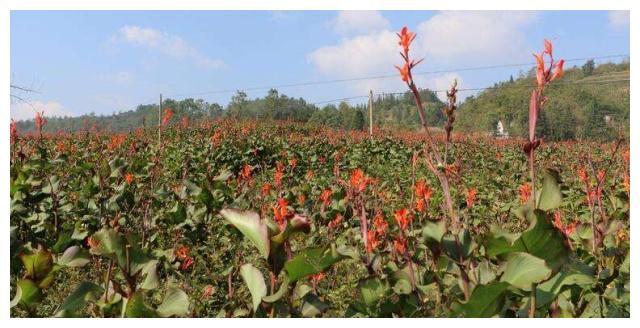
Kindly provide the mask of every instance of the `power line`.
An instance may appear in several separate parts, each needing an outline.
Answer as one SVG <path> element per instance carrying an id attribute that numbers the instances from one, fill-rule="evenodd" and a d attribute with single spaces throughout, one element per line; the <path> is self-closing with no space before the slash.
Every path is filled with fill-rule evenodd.
<path id="1" fill-rule="evenodd" d="M 560 85 L 581 84 L 604 84 L 624 82 L 628 82 L 631 80 L 628 78 L 626 79 L 598 80 L 592 81 L 580 81 L 558 82 L 549 85 L 551 87 Z M 506 89 L 517 88 L 525 88 L 529 89 L 535 87 L 535 85 L 517 85 L 513 86 L 505 85 L 498 86 L 485 87 L 473 88 L 468 88 L 458 89 L 458 91 L 479 91 L 502 88 L 508 88 Z M 314 105 L 330 103 L 339 101 L 343 101 L 356 99 L 361 98 L 367 98 L 369 95 L 361 95 L 357 96 L 354 96 L 336 99 L 313 102 L 308 104 Z M 376 96 L 387 95 L 401 95 L 405 94 L 410 91 L 404 91 L 400 92 L 391 92 L 377 93 Z M 434 90 L 428 89 L 429 91 L 436 92 L 445 92 L 450 90 L 446 89 L 439 90 Z M 603 74 L 597 76 L 603 76 L 610 75 L 612 74 Z M 623 72 L 630 72 L 628 71 L 620 71 Z"/>
<path id="2" fill-rule="evenodd" d="M 397 74 L 390 74 L 386 75 L 382 75 L 339 79 L 301 82 L 267 86 L 259 86 L 247 88 L 242 88 L 224 89 L 212 91 L 208 91 L 170 95 L 175 98 L 179 97 L 205 95 L 231 93 L 239 90 L 244 91 L 252 91 L 284 88 L 302 86 L 307 86 L 358 81 L 380 79 L 393 78 L 397 77 Z M 519 63 L 492 65 L 485 66 L 467 67 L 452 69 L 435 70 L 429 71 L 415 72 L 414 75 L 421 75 L 449 73 L 468 71 L 485 70 L 514 67 L 531 66 L 536 65 L 532 61 L 525 63 Z M 591 57 L 576 58 L 566 59 L 565 62 L 573 62 L 589 60 L 594 60 L 616 58 L 628 57 L 628 54 L 620 54 L 616 55 L 610 55 Z"/>

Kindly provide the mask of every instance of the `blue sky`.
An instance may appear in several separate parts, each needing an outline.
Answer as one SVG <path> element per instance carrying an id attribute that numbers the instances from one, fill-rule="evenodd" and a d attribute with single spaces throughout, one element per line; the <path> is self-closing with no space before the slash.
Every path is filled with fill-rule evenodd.
<path id="1" fill-rule="evenodd" d="M 193 97 L 226 104 L 234 93 L 209 93 L 214 91 L 306 82 L 395 74 L 393 64 L 401 62 L 394 33 L 405 25 L 419 33 L 412 50 L 414 56 L 426 58 L 416 71 L 452 70 L 445 73 L 420 75 L 416 80 L 420 86 L 443 90 L 457 77 L 460 88 L 486 87 L 529 68 L 523 67 L 454 72 L 458 68 L 532 62 L 531 52 L 540 50 L 544 37 L 554 41 L 556 58 L 582 58 L 629 53 L 629 12 L 585 11 L 467 12 L 392 11 L 372 12 L 302 11 L 12 11 L 11 16 L 11 64 L 12 84 L 35 88 L 39 93 L 15 93 L 30 103 L 15 101 L 11 107 L 12 119 L 32 118 L 35 110 L 45 110 L 45 115 L 79 115 L 85 113 L 107 114 L 132 109 L 138 104 L 156 102 L 159 93 L 172 98 Z M 399 77 L 307 86 L 280 88 L 281 93 L 315 102 L 367 94 L 371 88 L 375 93 L 404 91 Z M 266 90 L 248 91 L 250 97 L 264 96 Z M 567 65 L 582 65 L 582 60 Z"/>

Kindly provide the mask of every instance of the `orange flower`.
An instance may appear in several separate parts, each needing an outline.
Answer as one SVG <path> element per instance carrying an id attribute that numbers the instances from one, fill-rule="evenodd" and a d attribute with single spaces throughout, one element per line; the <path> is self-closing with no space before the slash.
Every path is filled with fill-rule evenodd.
<path id="1" fill-rule="evenodd" d="M 414 32 L 410 32 L 406 26 L 401 29 L 401 32 L 397 34 L 400 39 L 399 44 L 403 49 L 405 56 L 407 55 L 409 51 L 410 45 L 414 39 L 415 39 L 416 35 Z"/>
<path id="2" fill-rule="evenodd" d="M 580 168 L 578 171 L 578 175 L 580 179 L 583 183 L 588 184 L 589 180 L 589 177 L 587 172 L 585 168 Z"/>
<path id="3" fill-rule="evenodd" d="M 317 283 L 325 278 L 325 274 L 324 272 L 320 272 L 320 273 L 315 274 L 311 276 L 311 279 L 313 283 Z"/>
<path id="4" fill-rule="evenodd" d="M 173 111 L 169 108 L 166 108 L 164 111 L 162 118 L 162 122 L 161 125 L 164 126 L 168 124 L 173 115 Z"/>
<path id="5" fill-rule="evenodd" d="M 100 241 L 92 237 L 90 237 L 87 239 L 87 243 L 90 248 L 90 249 L 95 251 L 100 245 Z"/>
<path id="6" fill-rule="evenodd" d="M 18 133 L 17 124 L 14 119 L 11 119 L 10 128 L 10 138 L 12 145 L 18 137 Z"/>
<path id="7" fill-rule="evenodd" d="M 471 208 L 474 204 L 476 199 L 477 193 L 477 189 L 473 188 L 469 188 L 471 189 L 467 189 L 466 194 L 466 202 L 467 208 Z"/>
<path id="8" fill-rule="evenodd" d="M 382 214 L 383 213 L 377 212 L 374 218 L 374 225 L 375 231 L 378 235 L 382 236 L 385 235 L 388 228 L 388 224 L 384 218 Z"/>
<path id="9" fill-rule="evenodd" d="M 44 117 L 44 111 L 40 112 L 36 112 L 35 123 L 36 129 L 41 133 L 42 128 L 47 124 L 47 120 Z"/>
<path id="10" fill-rule="evenodd" d="M 326 189 L 321 193 L 320 198 L 321 202 L 326 206 L 330 205 L 331 203 L 332 190 L 330 189 Z"/>
<path id="11" fill-rule="evenodd" d="M 276 187 L 280 187 L 282 183 L 282 179 L 284 175 L 284 165 L 282 162 L 278 161 L 276 164 L 276 171 L 274 175 L 274 182 Z"/>
<path id="12" fill-rule="evenodd" d="M 242 169 L 240 173 L 241 178 L 246 181 L 251 179 L 252 168 L 250 165 L 246 164 L 245 164 Z"/>
<path id="13" fill-rule="evenodd" d="M 367 247 L 366 252 L 371 253 L 378 247 L 379 243 L 376 233 L 374 230 L 371 230 L 367 231 Z"/>
<path id="14" fill-rule="evenodd" d="M 408 62 L 404 62 L 406 63 L 401 67 L 394 65 L 398 70 L 400 73 L 402 81 L 409 83 L 411 78 L 410 73 L 410 65 Z"/>
<path id="15" fill-rule="evenodd" d="M 544 56 L 543 58 L 544 52 L 539 55 L 535 54 L 532 55 L 536 58 L 537 67 L 536 70 L 536 77 L 537 83 L 539 87 L 543 87 L 546 81 L 545 80 L 545 69 Z"/>
<path id="16" fill-rule="evenodd" d="M 545 51 L 543 51 L 549 55 L 549 56 L 553 56 L 552 52 L 553 48 L 551 41 L 544 39 L 544 43 Z"/>
<path id="17" fill-rule="evenodd" d="M 522 203 L 526 203 L 529 199 L 531 195 L 531 186 L 527 183 L 523 183 L 519 188 L 520 195 L 520 199 Z"/>
<path id="18" fill-rule="evenodd" d="M 339 214 L 338 213 L 334 219 L 335 220 L 330 221 L 328 225 L 329 230 L 330 229 L 334 229 L 338 227 L 342 222 L 343 216 Z"/>
<path id="19" fill-rule="evenodd" d="M 355 169 L 352 173 L 350 177 L 350 184 L 352 189 L 357 192 L 363 192 L 371 181 L 371 179 L 365 176 L 364 172 L 360 169 Z"/>
<path id="20" fill-rule="evenodd" d="M 274 217 L 276 221 L 279 225 L 282 230 L 284 228 L 286 224 L 286 220 L 289 214 L 287 208 L 288 204 L 287 200 L 283 198 L 279 198 L 277 201 L 277 205 L 272 207 L 274 213 Z"/>
<path id="21" fill-rule="evenodd" d="M 182 246 L 176 250 L 175 251 L 176 258 L 183 260 L 187 258 L 188 256 L 189 250 L 186 246 Z"/>
<path id="22" fill-rule="evenodd" d="M 564 74 L 563 66 L 566 60 L 562 59 L 555 65 L 555 70 L 551 78 L 551 81 L 561 78 Z"/>
<path id="23" fill-rule="evenodd" d="M 208 285 L 204 287 L 201 299 L 209 299 L 213 294 L 214 290 L 213 286 L 209 285 Z"/>
<path id="24" fill-rule="evenodd" d="M 130 173 L 127 173 L 125 176 L 125 180 L 129 185 L 133 182 L 134 178 L 134 175 Z"/>
<path id="25" fill-rule="evenodd" d="M 395 251 L 399 254 L 404 254 L 406 250 L 406 241 L 405 239 L 401 237 L 397 237 L 394 241 L 393 243 Z"/>
<path id="26" fill-rule="evenodd" d="M 262 187 L 262 196 L 266 196 L 269 195 L 271 188 L 271 184 L 269 183 L 264 183 Z"/>
<path id="27" fill-rule="evenodd" d="M 302 206 L 305 203 L 306 199 L 306 198 L 305 194 L 302 194 L 302 193 L 298 195 L 298 201 Z"/>
<path id="28" fill-rule="evenodd" d="M 396 211 L 394 215 L 394 218 L 399 227 L 403 230 L 406 230 L 411 220 L 410 214 L 409 216 L 408 214 L 408 210 L 404 208 Z"/>

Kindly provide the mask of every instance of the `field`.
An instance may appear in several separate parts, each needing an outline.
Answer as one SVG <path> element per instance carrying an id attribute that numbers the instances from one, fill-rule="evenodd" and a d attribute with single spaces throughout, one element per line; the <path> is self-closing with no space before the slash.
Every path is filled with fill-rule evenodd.
<path id="1" fill-rule="evenodd" d="M 295 123 L 216 120 L 163 126 L 160 138 L 157 129 L 138 130 L 129 134 L 110 134 L 91 130 L 76 134 L 11 136 L 11 316 L 167 317 L 172 316 L 205 317 L 451 317 L 629 317 L 629 149 L 626 143 L 542 143 L 536 151 L 536 186 L 530 186 L 530 163 L 522 150 L 523 139 L 500 140 L 479 136 L 434 134 L 432 149 L 424 132 L 377 131 L 371 139 L 366 132 L 346 132 Z M 433 166 L 430 156 L 435 149 L 445 156 L 444 165 Z"/>

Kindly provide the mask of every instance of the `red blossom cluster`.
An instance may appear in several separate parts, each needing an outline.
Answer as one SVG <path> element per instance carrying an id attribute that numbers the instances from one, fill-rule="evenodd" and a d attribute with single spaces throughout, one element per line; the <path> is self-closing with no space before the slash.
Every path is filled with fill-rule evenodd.
<path id="1" fill-rule="evenodd" d="M 467 208 L 471 208 L 474 204 L 476 200 L 477 194 L 477 189 L 475 188 L 468 188 L 466 192 L 466 202 Z"/>
<path id="2" fill-rule="evenodd" d="M 189 250 L 186 246 L 182 246 L 176 250 L 175 253 L 176 258 L 181 262 L 180 269 L 184 271 L 188 270 L 192 265 L 193 265 L 194 261 L 193 257 L 189 256 Z"/>
<path id="3" fill-rule="evenodd" d="M 170 121 L 173 115 L 173 110 L 172 112 L 171 108 L 166 108 L 163 113 L 161 125 L 164 126 L 166 126 Z"/>
<path id="4" fill-rule="evenodd" d="M 428 186 L 424 180 L 418 180 L 415 185 L 415 190 L 414 190 L 416 198 L 416 210 L 419 212 L 424 212 L 426 209 L 432 196 L 433 190 Z"/>

